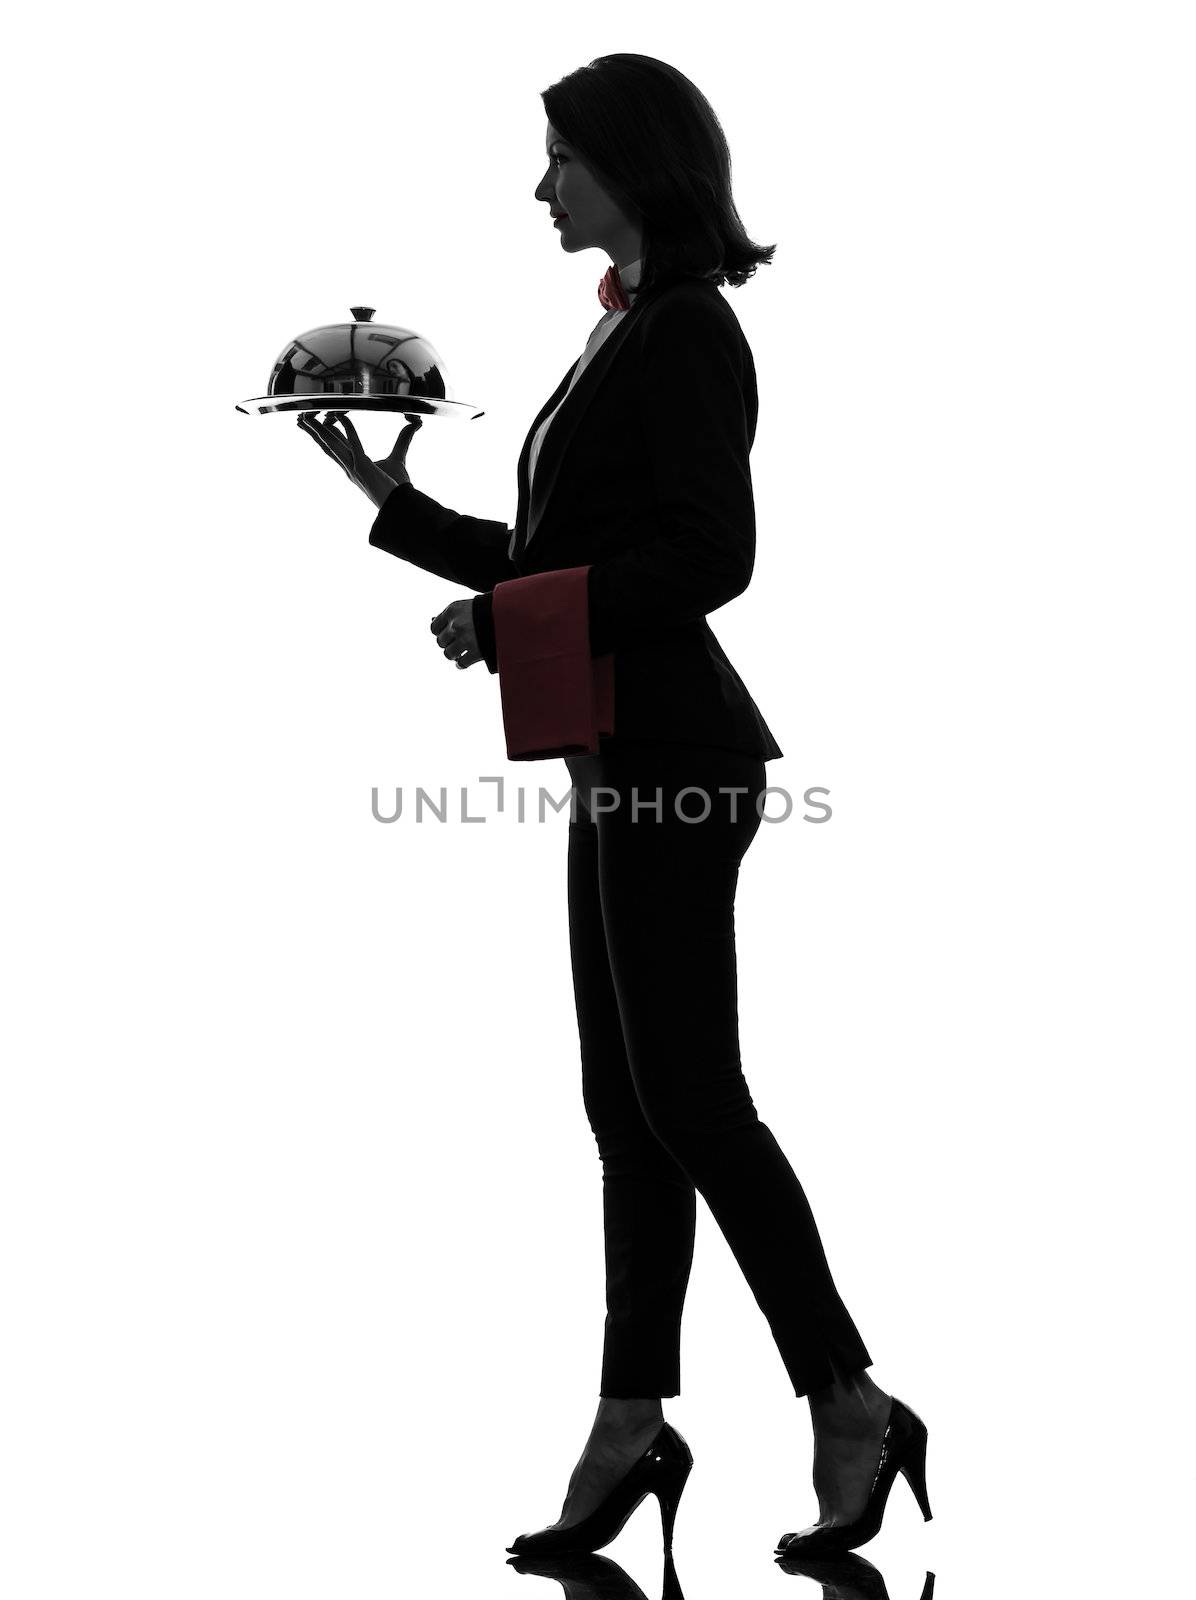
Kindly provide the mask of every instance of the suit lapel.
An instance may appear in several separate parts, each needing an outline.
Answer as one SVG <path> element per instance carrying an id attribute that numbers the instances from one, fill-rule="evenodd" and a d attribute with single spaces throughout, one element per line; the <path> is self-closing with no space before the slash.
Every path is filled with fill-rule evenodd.
<path id="1" fill-rule="evenodd" d="M 553 396 L 536 418 L 525 442 L 519 465 L 519 506 L 512 552 L 520 557 L 534 537 L 560 473 L 562 461 L 579 424 L 629 332 L 646 297 L 638 295 L 631 308 L 605 340 L 578 378 L 573 388 L 560 400 L 576 367 L 576 361 Z M 544 417 L 559 401 L 559 409 L 544 438 L 536 465 L 535 479 L 529 505 L 526 483 L 531 440 Z"/>

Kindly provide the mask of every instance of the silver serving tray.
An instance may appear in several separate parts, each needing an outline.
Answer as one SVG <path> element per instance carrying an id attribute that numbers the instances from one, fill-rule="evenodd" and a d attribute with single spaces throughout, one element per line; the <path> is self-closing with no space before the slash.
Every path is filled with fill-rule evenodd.
<path id="1" fill-rule="evenodd" d="M 460 420 L 472 420 L 485 415 L 483 410 L 458 401 L 411 396 L 360 393 L 336 394 L 326 392 L 322 394 L 267 395 L 238 403 L 235 409 L 244 414 L 262 414 L 272 412 L 373 411 L 402 413 L 456 418 Z"/>

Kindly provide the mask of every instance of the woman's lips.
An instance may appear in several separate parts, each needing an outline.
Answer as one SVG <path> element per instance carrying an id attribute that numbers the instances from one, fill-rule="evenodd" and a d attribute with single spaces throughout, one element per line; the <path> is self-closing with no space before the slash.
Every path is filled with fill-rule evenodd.
<path id="1" fill-rule="evenodd" d="M 568 219 L 568 214 L 561 214 L 553 218 L 554 224 L 555 224 Z"/>

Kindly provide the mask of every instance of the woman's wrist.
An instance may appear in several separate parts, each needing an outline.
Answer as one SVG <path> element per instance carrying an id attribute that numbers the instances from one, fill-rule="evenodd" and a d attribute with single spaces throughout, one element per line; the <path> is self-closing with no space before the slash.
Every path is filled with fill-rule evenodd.
<path id="1" fill-rule="evenodd" d="M 397 486 L 397 481 L 383 472 L 375 464 L 371 463 L 361 473 L 361 485 L 367 495 L 380 511 L 384 502 Z"/>

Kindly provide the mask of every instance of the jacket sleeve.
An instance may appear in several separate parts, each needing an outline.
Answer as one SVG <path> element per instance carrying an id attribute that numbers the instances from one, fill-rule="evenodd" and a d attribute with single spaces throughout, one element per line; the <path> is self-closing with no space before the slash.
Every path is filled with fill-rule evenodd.
<path id="1" fill-rule="evenodd" d="M 749 462 L 756 412 L 755 375 L 750 353 L 736 322 L 715 308 L 685 299 L 663 302 L 644 326 L 638 420 L 647 448 L 657 534 L 641 544 L 592 565 L 588 578 L 591 654 L 600 655 L 660 627 L 704 617 L 744 591 L 752 575 L 755 552 L 755 514 Z"/>
<path id="2" fill-rule="evenodd" d="M 409 483 L 400 483 L 388 494 L 379 509 L 369 535 L 370 544 L 445 579 L 479 591 L 473 603 L 475 629 L 489 672 L 498 673 L 490 593 L 495 583 L 518 576 L 508 554 L 513 531 L 504 523 L 472 517 L 449 509 Z"/>
<path id="3" fill-rule="evenodd" d="M 453 511 L 408 483 L 400 483 L 388 494 L 377 513 L 369 534 L 370 544 L 434 574 L 477 591 L 490 590 L 495 583 L 517 575 L 508 553 L 513 531 L 504 523 L 473 517 Z"/>

